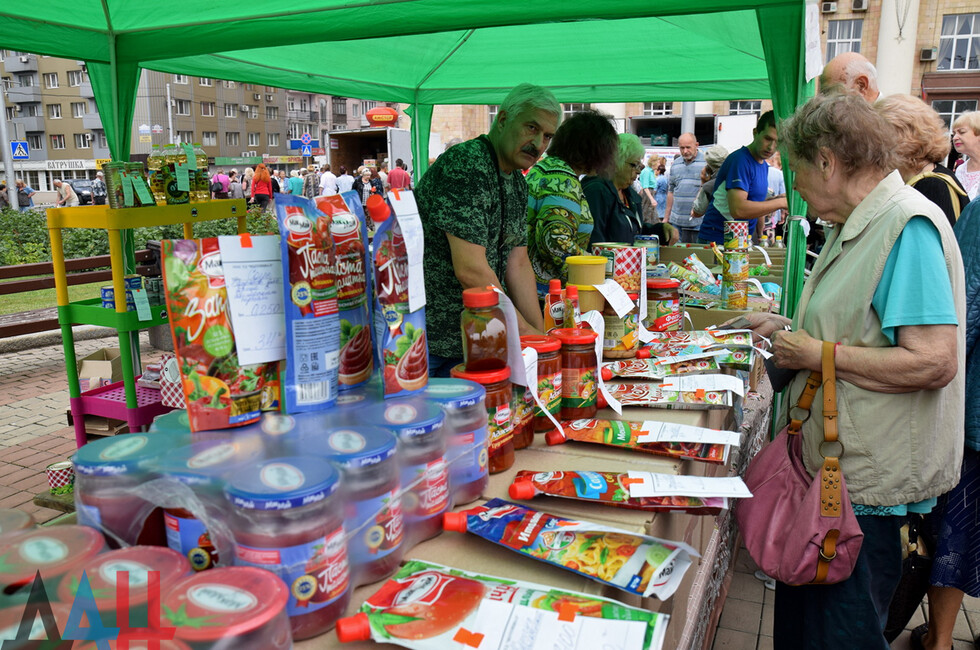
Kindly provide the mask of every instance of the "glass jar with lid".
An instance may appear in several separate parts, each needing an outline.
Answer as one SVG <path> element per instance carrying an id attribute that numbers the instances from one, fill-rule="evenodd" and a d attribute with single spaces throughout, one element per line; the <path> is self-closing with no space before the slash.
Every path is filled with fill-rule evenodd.
<path id="1" fill-rule="evenodd" d="M 489 447 L 488 467 L 491 474 L 504 471 L 512 466 L 514 462 L 513 426 L 511 405 L 512 393 L 509 368 L 479 372 L 466 371 L 464 365 L 460 364 L 451 370 L 452 377 L 473 381 L 483 386 L 486 392 L 486 407 Z"/>
<path id="2" fill-rule="evenodd" d="M 464 366 L 467 371 L 482 371 L 506 368 L 508 364 L 508 354 L 506 321 L 503 311 L 499 306 L 498 294 L 491 288 L 473 288 L 462 291 L 462 298 L 464 309 L 461 315 L 461 323 Z"/>
<path id="3" fill-rule="evenodd" d="M 522 348 L 534 348 L 538 354 L 537 371 L 538 376 L 537 387 L 539 399 L 549 413 L 557 419 L 561 416 L 562 378 L 561 356 L 560 358 L 561 341 L 553 336 L 528 335 L 520 337 Z M 539 407 L 535 407 L 532 426 L 535 433 L 543 433 L 554 429 L 552 422 Z"/>
<path id="4" fill-rule="evenodd" d="M 595 347 L 598 333 L 590 329 L 580 328 L 562 328 L 554 331 L 552 335 L 561 341 L 562 380 L 562 405 L 561 412 L 563 420 L 589 419 L 594 417 L 597 411 L 598 361 Z"/>

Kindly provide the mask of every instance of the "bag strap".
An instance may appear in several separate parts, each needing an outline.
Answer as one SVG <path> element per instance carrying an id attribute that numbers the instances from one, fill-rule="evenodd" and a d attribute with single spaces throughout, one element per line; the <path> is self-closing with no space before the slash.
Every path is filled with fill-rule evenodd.
<path id="1" fill-rule="evenodd" d="M 952 207 L 954 214 L 954 220 L 958 220 L 961 212 L 960 196 L 967 197 L 968 195 L 947 175 L 931 171 L 927 172 L 923 172 L 915 176 L 908 181 L 907 185 L 913 187 L 921 180 L 925 178 L 938 178 L 946 183 L 950 195 Z"/>
<path id="2" fill-rule="evenodd" d="M 807 379 L 806 383 L 795 408 L 802 410 L 806 415 L 803 419 L 792 417 L 788 427 L 787 433 L 791 435 L 795 435 L 800 433 L 804 421 L 809 418 L 811 408 L 817 389 L 821 384 L 821 372 L 812 371 Z"/>
<path id="3" fill-rule="evenodd" d="M 836 374 L 834 360 L 834 342 L 822 341 L 822 350 L 824 441 L 819 452 L 825 457 L 820 473 L 821 487 L 821 516 L 840 518 L 844 511 L 842 496 L 843 475 L 841 471 L 839 458 L 843 451 L 843 447 L 838 439 L 838 416 L 836 394 Z M 822 541 L 817 568 L 815 583 L 825 582 L 830 567 L 830 563 L 836 556 L 836 546 L 840 531 L 832 528 Z M 831 446 L 836 446 L 837 456 L 827 455 Z"/>

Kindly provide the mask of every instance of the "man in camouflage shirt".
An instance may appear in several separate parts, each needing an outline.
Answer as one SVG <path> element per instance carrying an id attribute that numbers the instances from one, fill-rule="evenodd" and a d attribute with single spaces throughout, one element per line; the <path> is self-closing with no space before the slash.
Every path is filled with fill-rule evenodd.
<path id="1" fill-rule="evenodd" d="M 452 147 L 439 157 L 418 183 L 415 194 L 424 230 L 424 269 L 427 301 L 426 314 L 430 376 L 448 376 L 452 366 L 462 362 L 462 342 L 460 326 L 463 289 L 495 285 L 503 289 L 515 304 L 521 334 L 536 333 L 542 328 L 542 315 L 538 302 L 534 276 L 527 253 L 527 221 L 528 189 L 521 171 L 533 165 L 546 149 L 558 125 L 562 112 L 561 106 L 549 90 L 529 84 L 522 84 L 510 92 L 501 105 L 489 133 Z"/>

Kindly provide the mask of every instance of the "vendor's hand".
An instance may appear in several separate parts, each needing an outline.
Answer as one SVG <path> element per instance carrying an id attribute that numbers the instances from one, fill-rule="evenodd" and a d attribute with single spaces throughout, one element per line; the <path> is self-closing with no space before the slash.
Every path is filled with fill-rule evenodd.
<path id="1" fill-rule="evenodd" d="M 809 335 L 805 330 L 790 331 L 776 330 L 771 338 L 772 344 L 771 350 L 776 365 L 781 368 L 818 370 L 821 366 L 822 342 Z"/>
<path id="2" fill-rule="evenodd" d="M 761 312 L 752 312 L 745 315 L 744 318 L 749 322 L 748 329 L 751 329 L 756 335 L 770 339 L 775 331 L 781 330 L 791 324 L 791 320 L 783 316 L 776 314 Z M 725 322 L 723 325 L 730 325 L 735 321 L 742 317 L 737 317 Z"/>

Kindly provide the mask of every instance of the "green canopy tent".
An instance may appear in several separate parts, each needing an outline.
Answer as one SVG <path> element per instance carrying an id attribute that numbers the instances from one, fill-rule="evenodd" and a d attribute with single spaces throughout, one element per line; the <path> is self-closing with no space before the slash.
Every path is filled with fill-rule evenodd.
<path id="1" fill-rule="evenodd" d="M 475 0 L 465 3 L 448 0 L 290 0 L 260 6 L 179 0 L 154 5 L 122 0 L 35 0 L 27 12 L 0 11 L 0 47 L 86 61 L 113 158 L 128 159 L 136 88 L 141 67 L 167 72 L 228 79 L 315 92 L 410 104 L 417 172 L 424 169 L 432 109 L 434 104 L 499 103 L 510 88 L 524 80 L 550 87 L 562 102 L 667 101 L 772 98 L 778 117 L 788 116 L 805 96 L 804 67 L 805 0 L 659 0 L 566 0 L 560 3 L 537 0 Z M 792 238 L 801 248 L 789 255 L 783 310 L 794 306 L 802 285 L 802 237 Z M 799 215 L 802 205 L 796 197 L 792 212 Z"/>

